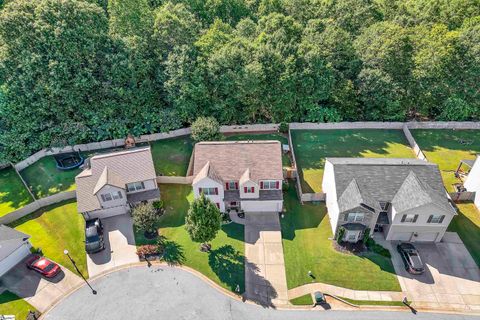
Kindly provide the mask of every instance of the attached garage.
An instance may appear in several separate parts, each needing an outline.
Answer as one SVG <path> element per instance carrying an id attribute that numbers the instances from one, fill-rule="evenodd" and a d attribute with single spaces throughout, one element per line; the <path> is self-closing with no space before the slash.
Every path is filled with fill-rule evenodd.
<path id="1" fill-rule="evenodd" d="M 31 246 L 28 240 L 29 236 L 25 234 L 0 224 L 0 277 L 6 273 L 17 264 L 30 254 L 30 250 Z"/>
<path id="2" fill-rule="evenodd" d="M 245 201 L 241 201 L 241 209 L 245 211 L 246 212 L 281 212 L 283 209 L 283 201 L 281 200 L 267 201 L 255 201 L 249 200 L 247 201 L 243 200 Z"/>
<path id="3" fill-rule="evenodd" d="M 388 240 L 397 241 L 404 241 L 409 242 L 411 239 L 413 235 L 413 233 L 411 232 L 394 232 L 390 239 Z"/>
<path id="4" fill-rule="evenodd" d="M 437 232 L 425 232 L 421 233 L 417 233 L 412 239 L 412 241 L 419 242 L 431 242 L 435 241 L 438 236 L 439 233 Z"/>

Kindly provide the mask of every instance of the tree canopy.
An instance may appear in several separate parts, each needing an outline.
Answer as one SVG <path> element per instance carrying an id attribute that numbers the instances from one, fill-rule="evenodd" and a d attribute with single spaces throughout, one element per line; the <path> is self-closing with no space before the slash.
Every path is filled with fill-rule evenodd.
<path id="1" fill-rule="evenodd" d="M 202 193 L 199 198 L 195 199 L 191 204 L 185 219 L 185 228 L 193 242 L 207 243 L 215 238 L 221 227 L 221 219 L 220 212 L 216 205 L 212 202 Z"/>
<path id="2" fill-rule="evenodd" d="M 480 11 L 479 0 L 169 0 L 7 0 L 0 3 L 0 161 L 17 161 L 42 148 L 125 137 L 129 133 L 136 135 L 172 130 L 190 124 L 200 116 L 213 116 L 222 124 L 306 121 L 404 120 L 414 118 L 448 120 L 477 120 L 480 116 Z"/>

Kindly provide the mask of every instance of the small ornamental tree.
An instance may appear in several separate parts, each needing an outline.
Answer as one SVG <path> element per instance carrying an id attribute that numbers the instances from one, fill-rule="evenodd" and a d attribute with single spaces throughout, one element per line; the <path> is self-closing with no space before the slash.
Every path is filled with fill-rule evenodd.
<path id="1" fill-rule="evenodd" d="M 191 205 L 185 219 L 185 228 L 189 235 L 192 241 L 202 243 L 200 244 L 205 245 L 210 241 L 214 239 L 221 227 L 221 217 L 220 212 L 216 205 L 207 198 L 202 193 L 199 198 L 195 199 Z"/>
<path id="2" fill-rule="evenodd" d="M 144 231 L 147 238 L 153 238 L 156 234 L 155 226 L 159 216 L 157 211 L 150 202 L 145 204 L 142 203 L 134 207 L 132 212 L 134 225 L 139 229 Z"/>
<path id="3" fill-rule="evenodd" d="M 338 231 L 337 238 L 337 240 L 336 238 L 338 244 L 341 244 L 343 242 L 343 238 L 345 234 L 345 229 L 344 227 L 340 227 Z"/>
<path id="4" fill-rule="evenodd" d="M 218 122 L 215 118 L 211 117 L 199 117 L 192 123 L 191 130 L 191 135 L 193 139 L 197 142 L 204 141 L 209 141 L 218 140 L 220 137 L 220 126 Z"/>

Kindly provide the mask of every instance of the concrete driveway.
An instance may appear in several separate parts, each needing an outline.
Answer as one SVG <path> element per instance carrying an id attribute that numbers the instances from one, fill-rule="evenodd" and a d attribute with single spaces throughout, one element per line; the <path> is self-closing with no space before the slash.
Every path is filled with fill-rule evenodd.
<path id="1" fill-rule="evenodd" d="M 480 311 L 480 270 L 460 239 L 456 233 L 447 232 L 441 243 L 415 243 L 414 245 L 418 250 L 423 261 L 426 266 L 426 273 L 416 276 L 410 274 L 405 270 L 403 262 L 400 256 L 396 250 L 396 243 L 392 243 L 392 259 L 402 290 L 406 292 L 409 299 L 414 301 L 414 305 L 418 307 L 429 307 L 453 311 L 462 311 L 469 310 Z"/>
<path id="2" fill-rule="evenodd" d="M 263 213 L 246 213 L 245 220 L 245 277 L 246 297 L 266 307 L 273 307 L 288 304 L 288 293 L 283 252 L 281 230 L 278 213 L 274 212 Z"/>
<path id="3" fill-rule="evenodd" d="M 23 298 L 42 313 L 53 304 L 74 288 L 79 285 L 84 281 L 79 277 L 64 267 L 62 267 L 62 271 L 55 277 L 51 279 L 46 279 L 36 272 L 27 268 L 25 262 L 30 257 L 27 257 L 21 262 L 6 274 L 0 278 L 1 286 L 14 293 L 18 296 Z"/>
<path id="4" fill-rule="evenodd" d="M 105 244 L 106 248 L 102 251 L 94 254 L 87 254 L 87 264 L 89 276 L 92 277 L 115 267 L 139 261 L 136 251 L 132 219 L 129 214 L 125 214 L 102 219 L 104 230 Z"/>

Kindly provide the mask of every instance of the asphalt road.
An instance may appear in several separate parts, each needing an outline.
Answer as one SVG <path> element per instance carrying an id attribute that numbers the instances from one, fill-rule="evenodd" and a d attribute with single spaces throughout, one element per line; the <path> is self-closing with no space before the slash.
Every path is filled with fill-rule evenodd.
<path id="1" fill-rule="evenodd" d="M 406 312 L 352 311 L 290 311 L 269 309 L 235 300 L 223 294 L 189 272 L 176 268 L 154 266 L 150 268 L 144 267 L 135 267 L 118 271 L 93 281 L 92 285 L 99 293 L 93 296 L 88 287 L 84 286 L 72 294 L 45 315 L 45 319 L 52 320 L 60 320 L 93 319 L 97 320 L 112 319 L 208 319 L 269 320 L 315 319 L 344 320 L 352 319 L 361 320 L 415 319 L 419 320 L 430 319 L 434 320 L 451 319 L 479 319 L 479 317 L 471 317 L 456 315 L 421 313 L 414 314 Z"/>

